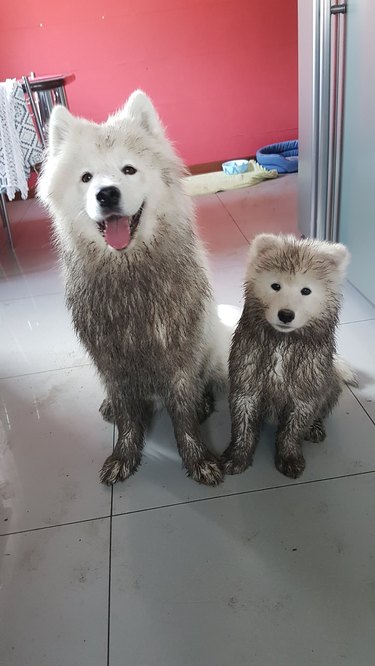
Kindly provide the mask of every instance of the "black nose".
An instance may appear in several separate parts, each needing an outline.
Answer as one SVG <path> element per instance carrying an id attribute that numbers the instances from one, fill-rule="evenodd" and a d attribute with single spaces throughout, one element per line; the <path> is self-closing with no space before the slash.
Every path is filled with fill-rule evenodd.
<path id="1" fill-rule="evenodd" d="M 113 186 L 108 186 L 103 188 L 96 194 L 96 198 L 102 208 L 114 209 L 118 206 L 120 199 L 121 195 L 120 191 L 117 187 Z"/>
<path id="2" fill-rule="evenodd" d="M 283 309 L 278 312 L 278 317 L 282 322 L 286 324 L 292 322 L 295 317 L 295 313 L 292 311 L 287 309 Z"/>

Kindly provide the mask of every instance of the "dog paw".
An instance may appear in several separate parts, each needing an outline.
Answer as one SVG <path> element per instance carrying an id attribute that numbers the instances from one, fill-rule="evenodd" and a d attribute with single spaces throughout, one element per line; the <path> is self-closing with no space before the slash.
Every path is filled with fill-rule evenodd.
<path id="1" fill-rule="evenodd" d="M 225 454 L 222 458 L 222 464 L 224 473 L 230 475 L 234 475 L 242 473 L 253 463 L 246 459 L 235 457 L 225 456 Z"/>
<path id="2" fill-rule="evenodd" d="M 106 459 L 100 472 L 100 481 L 107 485 L 112 485 L 119 481 L 123 481 L 133 474 L 137 470 L 137 465 L 131 465 L 125 460 L 117 458 L 112 454 Z"/>
<path id="3" fill-rule="evenodd" d="M 326 437 L 325 429 L 322 421 L 317 419 L 311 426 L 306 436 L 306 440 L 315 443 L 320 443 L 324 441 Z"/>
<path id="4" fill-rule="evenodd" d="M 252 463 L 241 461 L 237 461 L 234 459 L 229 459 L 224 461 L 223 462 L 223 469 L 225 474 L 232 475 L 240 474 L 244 472 Z"/>
<path id="5" fill-rule="evenodd" d="M 223 471 L 219 461 L 213 457 L 203 459 L 195 463 L 187 469 L 187 475 L 192 478 L 198 483 L 210 486 L 215 486 L 223 481 Z"/>
<path id="6" fill-rule="evenodd" d="M 111 423 L 114 423 L 114 414 L 112 406 L 112 404 L 108 398 L 105 398 L 102 403 L 99 409 L 99 411 L 101 414 L 104 420 Z"/>
<path id="7" fill-rule="evenodd" d="M 300 455 L 288 455 L 290 456 L 276 454 L 275 463 L 276 467 L 281 473 L 290 478 L 296 479 L 302 474 L 305 468 L 305 460 L 302 454 Z"/>
<path id="8" fill-rule="evenodd" d="M 230 446 L 223 452 L 221 459 L 222 466 L 225 474 L 232 475 L 240 474 L 246 470 L 252 463 L 252 459 L 245 455 L 240 454 Z"/>

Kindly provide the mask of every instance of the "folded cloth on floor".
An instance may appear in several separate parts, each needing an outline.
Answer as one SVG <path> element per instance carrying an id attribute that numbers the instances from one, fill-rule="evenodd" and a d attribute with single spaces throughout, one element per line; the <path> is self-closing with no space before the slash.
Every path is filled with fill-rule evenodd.
<path id="1" fill-rule="evenodd" d="M 42 161 L 43 151 L 27 106 L 21 83 L 13 79 L 8 79 L 4 82 L 0 82 L 0 193 L 6 193 L 10 200 L 14 198 L 16 192 L 20 191 L 23 199 L 27 199 L 28 191 L 28 180 L 32 166 Z"/>
<path id="2" fill-rule="evenodd" d="M 246 172 L 233 175 L 227 175 L 224 171 L 216 172 L 212 172 L 185 177 L 185 186 L 188 193 L 193 196 L 198 195 L 212 193 L 251 186 L 256 184 L 266 179 L 272 179 L 278 176 L 277 170 L 267 170 L 260 165 L 254 160 L 250 160 Z"/>

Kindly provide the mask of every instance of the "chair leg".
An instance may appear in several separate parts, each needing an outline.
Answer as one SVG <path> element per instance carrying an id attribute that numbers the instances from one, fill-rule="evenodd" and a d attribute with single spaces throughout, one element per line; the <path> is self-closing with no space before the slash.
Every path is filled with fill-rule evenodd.
<path id="1" fill-rule="evenodd" d="M 4 194 L 0 194 L 0 215 L 3 221 L 3 225 L 5 229 L 7 235 L 10 248 L 14 253 L 14 246 L 11 231 L 10 225 L 10 221 L 8 216 Z"/>

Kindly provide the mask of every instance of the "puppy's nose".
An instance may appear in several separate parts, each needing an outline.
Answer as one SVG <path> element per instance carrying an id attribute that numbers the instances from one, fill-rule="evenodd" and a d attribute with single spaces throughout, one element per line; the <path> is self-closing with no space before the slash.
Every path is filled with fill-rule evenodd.
<path id="1" fill-rule="evenodd" d="M 278 312 L 278 316 L 279 320 L 285 324 L 286 324 L 290 323 L 295 317 L 295 313 L 292 311 L 287 309 L 283 309 Z"/>
<path id="2" fill-rule="evenodd" d="M 120 199 L 121 195 L 120 191 L 117 187 L 113 186 L 108 186 L 98 190 L 100 191 L 96 194 L 96 198 L 102 208 L 114 209 L 118 206 Z"/>

